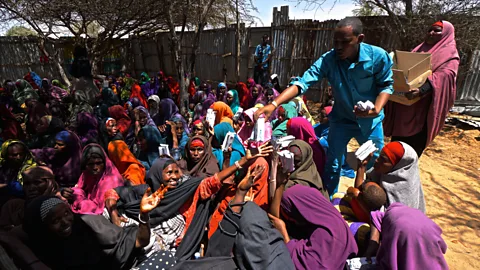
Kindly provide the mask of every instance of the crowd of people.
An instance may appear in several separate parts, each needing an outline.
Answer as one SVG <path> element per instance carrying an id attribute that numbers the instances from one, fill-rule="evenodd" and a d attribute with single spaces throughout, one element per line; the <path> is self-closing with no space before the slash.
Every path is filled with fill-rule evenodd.
<path id="1" fill-rule="evenodd" d="M 263 68 L 268 68 L 271 56 L 268 37 L 264 37 L 259 56 L 262 73 L 246 82 L 210 84 L 197 78 L 192 79 L 188 88 L 189 97 L 188 106 L 181 106 L 179 83 L 161 71 L 152 78 L 144 71 L 137 80 L 128 74 L 111 75 L 101 81 L 93 78 L 86 50 L 78 47 L 70 74 L 75 78 L 72 87 L 66 87 L 57 80 L 41 79 L 34 71 L 15 81 L 6 81 L 0 91 L 0 269 L 345 269 L 347 260 L 358 257 L 375 258 L 374 263 L 380 269 L 448 269 L 444 256 L 447 247 L 441 236 L 442 230 L 426 216 L 426 205 L 420 177 L 418 160 L 423 151 L 439 132 L 455 96 L 455 83 L 459 62 L 452 23 L 440 21 L 430 26 L 425 41 L 413 51 L 432 53 L 432 74 L 421 88 L 410 91 L 408 98 L 423 98 L 410 107 L 387 101 L 393 92 L 392 59 L 383 49 L 364 43 L 363 26 L 357 18 L 346 18 L 338 23 L 334 33 L 334 49 L 324 54 L 302 77 L 292 78 L 288 86 L 281 88 L 278 75 L 266 76 Z M 332 99 L 322 106 L 319 120 L 310 115 L 304 93 L 323 78 L 327 78 L 332 90 Z M 378 149 L 364 160 L 357 160 L 356 175 L 345 161 L 347 143 L 354 137 L 361 144 L 371 140 Z M 340 175 L 355 178 L 354 183 L 346 192 L 338 192 Z M 365 111 L 356 106 L 357 101 L 374 102 L 374 108 Z M 290 159 L 279 159 L 281 150 L 291 154 Z M 392 141 L 384 146 L 384 135 L 392 136 Z"/>

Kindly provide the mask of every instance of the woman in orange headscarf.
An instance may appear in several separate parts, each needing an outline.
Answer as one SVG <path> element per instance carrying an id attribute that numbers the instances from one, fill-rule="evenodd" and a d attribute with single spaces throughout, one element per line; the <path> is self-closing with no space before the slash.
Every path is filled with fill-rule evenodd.
<path id="1" fill-rule="evenodd" d="M 132 185 L 136 185 L 145 184 L 145 180 L 146 172 L 145 168 L 135 157 L 131 152 L 125 142 L 121 140 L 113 140 L 108 145 L 108 156 L 112 162 L 116 167 L 125 180 L 129 181 Z"/>
<path id="2" fill-rule="evenodd" d="M 210 108 L 214 110 L 216 113 L 215 125 L 216 125 L 222 122 L 226 122 L 233 126 L 233 117 L 234 115 L 230 107 L 226 103 L 219 101 L 214 103 L 213 103 Z"/>

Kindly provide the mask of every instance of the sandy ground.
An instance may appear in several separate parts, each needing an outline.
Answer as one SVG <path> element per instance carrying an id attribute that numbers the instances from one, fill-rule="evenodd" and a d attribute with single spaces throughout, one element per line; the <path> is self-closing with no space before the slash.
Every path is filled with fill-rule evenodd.
<path id="1" fill-rule="evenodd" d="M 451 126 L 446 125 L 441 133 L 425 151 L 419 162 L 422 183 L 425 195 L 427 207 L 427 215 L 443 229 L 443 237 L 448 246 L 446 258 L 451 270 L 480 269 L 480 130 L 468 130 Z M 352 167 L 356 168 L 353 152 L 358 148 L 358 144 L 354 139 L 349 143 L 347 161 Z M 340 190 L 344 190 L 353 185 L 354 179 L 342 178 Z M 318 104 L 309 104 L 312 115 L 318 115 Z"/>

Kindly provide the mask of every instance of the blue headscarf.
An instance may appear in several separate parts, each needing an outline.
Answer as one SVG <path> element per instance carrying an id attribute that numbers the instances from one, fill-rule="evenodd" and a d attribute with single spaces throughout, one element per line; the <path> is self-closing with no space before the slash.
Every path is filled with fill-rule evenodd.
<path id="1" fill-rule="evenodd" d="M 234 115 L 235 115 L 240 107 L 239 97 L 238 94 L 237 90 L 233 89 L 232 90 L 228 90 L 227 94 L 231 94 L 233 96 L 233 100 L 231 105 L 230 106 Z"/>
<path id="2" fill-rule="evenodd" d="M 229 166 L 234 165 L 236 161 L 239 161 L 242 157 L 246 155 L 246 152 L 241 142 L 236 135 L 232 145 L 232 152 L 230 158 L 230 162 Z M 232 126 L 228 123 L 222 122 L 214 127 L 214 135 L 217 141 L 222 144 L 228 132 L 235 132 Z M 224 155 L 223 151 L 219 148 L 213 148 L 213 154 L 217 158 L 219 165 L 221 171 L 223 169 Z"/>
<path id="3" fill-rule="evenodd" d="M 57 136 L 56 134 L 55 140 L 65 142 L 68 144 L 70 141 L 70 136 L 71 136 L 69 132 L 67 131 L 62 131 L 58 133 L 57 132 Z"/>
<path id="4" fill-rule="evenodd" d="M 142 129 L 144 138 L 147 142 L 147 147 L 148 149 L 146 153 L 145 153 L 140 150 L 139 149 L 137 158 L 145 167 L 148 171 L 154 162 L 159 156 L 159 152 L 158 148 L 162 142 L 161 139 L 162 138 L 160 132 L 157 127 L 151 126 L 146 124 Z"/>

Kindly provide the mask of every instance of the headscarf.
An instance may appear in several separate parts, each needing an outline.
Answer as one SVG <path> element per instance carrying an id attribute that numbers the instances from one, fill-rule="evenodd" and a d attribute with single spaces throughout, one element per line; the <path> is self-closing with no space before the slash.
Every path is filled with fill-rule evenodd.
<path id="1" fill-rule="evenodd" d="M 13 139 L 12 140 L 8 140 L 3 143 L 1 147 L 0 161 L 0 165 L 2 169 L 2 171 L 9 170 L 9 168 L 5 167 L 7 165 L 8 151 L 9 146 L 11 146 L 15 144 L 20 144 L 24 147 L 25 151 L 25 158 L 18 172 L 16 179 L 5 179 L 9 181 L 15 180 L 18 181 L 22 186 L 23 184 L 23 180 L 22 173 L 27 170 L 38 165 L 36 163 L 33 155 L 25 143 L 19 140 Z"/>
<path id="2" fill-rule="evenodd" d="M 103 88 L 101 95 L 102 95 L 102 104 L 107 105 L 105 106 L 109 107 L 120 104 L 119 103 L 119 100 L 117 95 L 115 94 L 111 88 Z"/>
<path id="3" fill-rule="evenodd" d="M 180 113 L 178 108 L 174 101 L 172 99 L 166 98 L 167 99 L 163 99 L 160 101 L 161 113 L 159 113 L 155 119 L 155 123 L 158 125 L 163 125 L 165 124 L 167 120 L 171 119 L 172 116 Z"/>
<path id="4" fill-rule="evenodd" d="M 253 88 L 257 88 L 258 90 L 258 95 L 256 99 L 254 100 L 252 99 L 254 102 L 250 104 L 251 106 L 249 107 L 251 107 L 257 104 L 261 104 L 265 106 L 268 102 L 267 101 L 267 97 L 263 87 L 259 84 L 258 84 L 251 86 L 250 91 L 251 94 L 253 92 Z M 252 97 L 253 99 L 253 96 Z"/>
<path id="5" fill-rule="evenodd" d="M 426 212 L 425 200 L 419 172 L 418 157 L 414 149 L 406 143 L 401 142 L 405 152 L 400 161 L 394 166 L 392 171 L 386 174 L 379 174 L 375 172 L 372 175 L 373 180 L 382 185 L 387 195 L 387 207 L 394 202 L 399 202 L 407 206 L 418 209 L 424 213 Z"/>
<path id="6" fill-rule="evenodd" d="M 398 163 L 403 157 L 405 153 L 405 150 L 400 142 L 396 141 L 395 142 L 387 143 L 382 150 L 387 156 L 391 162 L 393 166 L 397 165 Z"/>
<path id="7" fill-rule="evenodd" d="M 249 89 L 245 83 L 241 82 L 240 82 L 238 83 L 237 84 L 238 94 L 240 105 L 243 108 L 248 108 L 252 107 L 250 105 L 251 101 L 253 98 Z"/>
<path id="8" fill-rule="evenodd" d="M 114 105 L 108 109 L 110 117 L 111 117 L 116 120 L 117 127 L 119 131 L 123 136 L 127 136 L 129 130 L 131 125 L 131 120 L 124 108 L 120 105 Z"/>
<path id="9" fill-rule="evenodd" d="M 193 136 L 187 143 L 185 149 L 185 154 L 187 165 L 188 174 L 195 177 L 200 177 L 204 178 L 212 176 L 216 173 L 218 173 L 220 169 L 219 168 L 218 162 L 215 156 L 213 155 L 211 146 L 209 142 L 206 137 L 202 136 Z M 193 162 L 189 149 L 190 150 L 193 144 L 198 143 L 200 141 L 204 149 L 204 154 L 202 158 L 196 163 Z"/>
<path id="10" fill-rule="evenodd" d="M 297 163 L 301 165 L 293 171 L 289 176 L 289 180 L 286 186 L 288 188 L 295 185 L 299 184 L 305 186 L 311 187 L 320 190 L 325 198 L 329 199 L 328 193 L 323 186 L 322 179 L 314 162 L 313 161 L 314 152 L 308 143 L 300 139 L 296 139 L 289 144 L 289 148 L 293 146 L 300 148 L 301 161 Z M 314 154 L 317 155 L 317 153 Z"/>
<path id="11" fill-rule="evenodd" d="M 134 82 L 131 88 L 130 100 L 134 99 L 132 98 L 137 98 L 140 102 L 145 108 L 148 108 L 148 103 L 144 94 L 142 91 L 142 88 L 135 82 Z M 132 102 L 133 104 L 133 101 Z"/>
<path id="12" fill-rule="evenodd" d="M 224 82 L 220 82 L 217 87 L 216 92 L 216 97 L 218 101 L 224 101 L 225 96 L 224 96 L 224 97 L 223 100 L 218 100 L 220 97 L 220 88 L 225 88 L 225 92 L 224 92 L 225 94 L 223 95 L 226 95 L 228 91 L 228 87 L 227 86 Z"/>
<path id="13" fill-rule="evenodd" d="M 287 131 L 288 135 L 293 135 L 297 140 L 301 140 L 308 143 L 312 149 L 315 154 L 313 158 L 319 174 L 323 176 L 323 173 L 326 161 L 326 154 L 318 139 L 312 126 L 309 121 L 302 117 L 297 117 L 290 119 L 287 123 Z"/>
<path id="14" fill-rule="evenodd" d="M 55 135 L 55 140 L 64 142 L 66 146 L 65 153 L 59 155 L 54 148 L 45 148 L 37 150 L 31 150 L 35 155 L 37 161 L 43 161 L 54 173 L 56 182 L 62 187 L 73 187 L 77 182 L 81 174 L 80 164 L 82 151 L 82 147 L 79 139 L 75 133 L 68 131 L 61 131 Z"/>
<path id="15" fill-rule="evenodd" d="M 45 77 L 42 81 L 42 89 L 43 87 L 43 83 L 44 81 L 47 86 L 47 89 L 43 89 L 49 94 L 50 101 L 56 102 L 57 103 L 61 103 L 64 97 L 66 97 L 68 94 L 69 93 L 65 90 L 59 87 L 52 85 L 52 83 L 50 83 L 50 80 L 46 78 Z"/>
<path id="16" fill-rule="evenodd" d="M 124 182 L 122 177 L 116 168 L 105 153 L 101 146 L 97 144 L 88 144 L 83 150 L 81 162 L 81 168 L 83 171 L 78 182 L 73 189 L 74 197 L 74 201 L 71 206 L 73 212 L 80 214 L 89 214 L 98 215 L 102 213 L 105 206 L 104 194 L 109 190 L 119 186 L 123 186 Z M 97 181 L 95 177 L 86 172 L 86 165 L 88 161 L 93 155 L 97 157 L 101 157 L 104 161 L 105 167 L 104 171 L 100 179 Z"/>
<path id="17" fill-rule="evenodd" d="M 444 257 L 447 250 L 447 246 L 441 235 L 442 231 L 440 227 L 419 210 L 408 207 L 400 203 L 393 203 L 384 213 L 379 211 L 372 212 L 372 223 L 381 232 L 382 240 L 376 257 L 377 265 L 382 269 L 449 269 Z"/>
<path id="18" fill-rule="evenodd" d="M 147 118 L 147 123 L 145 124 L 151 126 L 156 127 L 156 125 L 152 118 L 151 117 L 148 111 L 145 107 L 141 106 L 139 106 L 134 109 L 135 112 L 135 110 L 140 111 L 146 114 Z"/>
<path id="19" fill-rule="evenodd" d="M 5 104 L 0 103 L 0 128 L 1 132 L 0 134 L 0 138 L 4 140 L 14 139 L 19 138 L 17 139 L 23 140 L 25 139 L 25 135 L 22 128 L 20 124 L 12 113 L 6 106 Z"/>
<path id="20" fill-rule="evenodd" d="M 295 185 L 284 192 L 281 202 L 281 208 L 288 217 L 302 223 L 307 222 L 306 226 L 295 226 L 296 231 L 306 234 L 304 239 L 292 239 L 286 244 L 288 248 L 296 269 L 344 269 L 346 260 L 351 256 L 356 254 L 358 250 L 357 245 L 349 227 L 340 214 L 329 201 L 317 189 L 299 185 Z"/>
<path id="21" fill-rule="evenodd" d="M 311 125 L 315 125 L 315 121 L 311 115 L 305 103 L 302 98 L 303 97 L 297 97 L 293 99 L 289 102 L 289 103 L 295 107 L 298 115 L 302 115 L 302 117 L 308 120 L 308 121 Z"/>
<path id="22" fill-rule="evenodd" d="M 178 142 L 178 147 L 183 156 L 184 150 L 187 143 L 189 139 L 189 135 L 190 133 L 187 122 L 186 121 L 180 114 L 174 114 L 170 120 L 170 121 L 176 123 L 181 122 L 184 129 L 184 131 L 181 138 Z M 172 134 L 170 133 L 168 134 L 167 135 L 167 141 L 169 145 L 170 148 L 173 148 L 173 141 Z"/>
<path id="23" fill-rule="evenodd" d="M 31 134 L 36 134 L 36 129 L 37 125 L 41 118 L 47 115 L 51 115 L 47 107 L 43 104 L 37 100 L 33 99 L 26 99 L 25 102 L 27 106 L 28 110 L 27 120 L 26 122 L 27 132 Z M 32 106 L 28 104 L 33 103 Z"/>
<path id="24" fill-rule="evenodd" d="M 229 90 L 228 89 L 227 95 L 231 95 L 233 98 L 232 104 L 230 105 L 229 105 L 231 109 L 233 114 L 235 115 L 237 111 L 238 111 L 240 107 L 239 98 L 237 90 L 233 89 Z"/>
<path id="25" fill-rule="evenodd" d="M 455 31 L 453 25 L 447 21 L 442 21 L 443 25 L 442 36 L 441 40 L 434 45 L 430 45 L 424 42 L 415 48 L 412 52 L 427 53 L 431 53 L 432 75 L 428 77 L 428 82 L 432 85 L 431 97 L 425 97 L 410 106 L 403 105 L 398 103 L 389 102 L 385 108 L 385 118 L 383 123 L 385 136 L 399 136 L 406 137 L 418 134 L 426 124 L 427 132 L 426 148 L 443 128 L 448 112 L 453 105 L 456 97 L 456 81 L 460 60 L 456 46 L 455 35 Z"/>
<path id="26" fill-rule="evenodd" d="M 232 144 L 232 149 L 229 166 L 234 165 L 236 161 L 239 161 L 242 157 L 246 155 L 246 152 L 242 144 L 236 135 Z M 234 132 L 233 128 L 230 124 L 226 123 L 220 123 L 214 127 L 214 135 L 218 143 L 221 145 L 225 139 L 228 132 Z M 213 153 L 217 160 L 221 171 L 222 170 L 224 161 L 224 155 L 223 151 L 219 148 L 213 148 Z"/>
<path id="27" fill-rule="evenodd" d="M 154 162 L 159 156 L 159 152 L 158 148 L 162 142 L 161 140 L 161 136 L 160 132 L 156 126 L 145 125 L 141 130 L 146 141 L 147 141 L 148 149 L 146 153 L 142 152 L 140 149 L 138 150 L 137 159 L 142 162 L 142 163 L 148 171 Z"/>
<path id="28" fill-rule="evenodd" d="M 151 96 L 152 95 L 156 94 L 156 90 L 155 85 L 151 85 L 150 80 L 150 78 L 146 72 L 142 72 L 141 75 L 141 77 L 145 77 L 145 80 L 141 79 L 140 82 L 141 90 L 142 92 L 147 98 Z"/>
<path id="29" fill-rule="evenodd" d="M 145 168 L 135 157 L 131 152 L 125 142 L 121 140 L 113 140 L 108 145 L 108 155 L 112 162 L 121 174 L 125 180 L 129 181 L 132 185 L 136 185 L 145 184 L 145 180 L 146 172 Z"/>
<path id="30" fill-rule="evenodd" d="M 156 95 L 151 95 L 148 99 L 148 101 L 152 100 L 156 102 L 157 106 L 157 108 L 156 109 L 152 108 L 149 108 L 149 112 L 152 118 L 154 118 L 159 111 L 160 102 L 160 98 Z"/>
<path id="31" fill-rule="evenodd" d="M 77 122 L 76 132 L 82 144 L 82 146 L 84 146 L 89 143 L 91 143 L 97 140 L 98 136 L 98 122 L 96 118 L 90 113 L 84 112 L 77 114 L 77 118 L 76 122 Z"/>
<path id="32" fill-rule="evenodd" d="M 298 116 L 296 109 L 290 104 L 284 104 L 280 106 L 279 110 L 285 110 L 285 120 L 282 122 L 280 124 L 278 119 L 273 122 L 273 132 L 272 136 L 277 137 L 282 137 L 287 135 L 287 124 L 288 120 Z"/>
<path id="33" fill-rule="evenodd" d="M 250 88 L 255 86 L 256 84 L 253 78 L 248 78 L 247 81 L 247 86 Z"/>
<path id="34" fill-rule="evenodd" d="M 215 125 L 217 125 L 222 122 L 225 122 L 233 126 L 233 121 L 232 119 L 234 115 L 231 109 L 226 103 L 219 101 L 214 103 L 213 103 L 210 108 L 211 108 L 218 113 L 216 113 Z"/>
<path id="35" fill-rule="evenodd" d="M 59 87 L 63 89 L 68 91 L 68 87 L 62 84 L 58 79 L 53 79 L 55 80 L 51 80 L 53 81 L 51 82 L 53 86 Z"/>
<path id="36" fill-rule="evenodd" d="M 245 123 L 243 125 L 238 132 L 238 135 L 242 142 L 245 147 L 249 146 L 245 143 L 250 139 L 251 136 L 254 131 L 254 126 L 250 127 L 247 127 Z M 265 120 L 264 133 L 264 137 L 262 141 L 260 142 L 265 142 L 271 139 L 272 133 L 272 128 L 270 122 L 266 121 Z M 247 110 L 243 112 L 243 114 L 245 118 L 250 118 L 254 125 L 256 122 L 254 119 L 254 115 L 258 108 L 251 108 Z"/>

